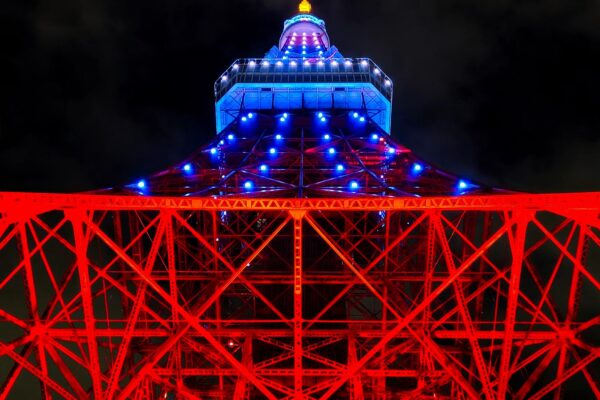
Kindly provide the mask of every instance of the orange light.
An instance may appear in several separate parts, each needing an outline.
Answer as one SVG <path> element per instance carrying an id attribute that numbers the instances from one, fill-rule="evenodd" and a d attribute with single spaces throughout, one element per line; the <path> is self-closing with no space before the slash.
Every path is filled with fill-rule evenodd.
<path id="1" fill-rule="evenodd" d="M 302 2 L 300 3 L 298 8 L 300 13 L 310 13 L 312 8 L 312 7 L 309 1 L 307 0 L 302 0 Z"/>

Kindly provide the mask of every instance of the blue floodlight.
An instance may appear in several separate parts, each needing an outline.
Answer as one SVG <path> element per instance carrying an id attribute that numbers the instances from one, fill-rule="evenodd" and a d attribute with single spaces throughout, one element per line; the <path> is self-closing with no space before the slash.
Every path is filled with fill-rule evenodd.
<path id="1" fill-rule="evenodd" d="M 275 137 L 276 140 L 281 140 L 283 138 L 281 134 L 276 134 Z"/>
<path id="2" fill-rule="evenodd" d="M 232 134 L 228 134 L 227 138 L 228 140 L 232 140 L 234 139 L 234 135 Z"/>
<path id="3" fill-rule="evenodd" d="M 329 134 L 324 134 L 323 137 L 324 140 L 329 140 L 331 139 L 331 135 Z"/>
<path id="4" fill-rule="evenodd" d="M 391 146 L 388 150 L 388 152 L 391 156 L 392 155 L 396 154 L 396 149 L 392 147 Z"/>
<path id="5" fill-rule="evenodd" d="M 325 118 L 324 116 L 320 118 L 321 123 L 322 122 L 326 122 L 327 121 L 326 116 Z"/>
<path id="6" fill-rule="evenodd" d="M 184 172 L 188 173 L 192 172 L 192 164 L 190 163 L 186 163 L 188 164 L 185 164 L 182 168 Z"/>
<path id="7" fill-rule="evenodd" d="M 139 189 L 145 189 L 146 187 L 146 181 L 144 180 L 139 180 L 136 185 Z"/>
<path id="8" fill-rule="evenodd" d="M 282 116 L 279 120 L 281 121 L 279 122 L 285 122 L 286 120 L 287 119 Z"/>
<path id="9" fill-rule="evenodd" d="M 359 186 L 357 181 L 351 181 L 349 185 L 351 190 L 355 190 L 358 189 Z"/>
<path id="10" fill-rule="evenodd" d="M 210 151 L 211 154 L 214 155 L 217 153 L 217 149 L 215 148 L 211 148 Z"/>
<path id="11" fill-rule="evenodd" d="M 321 112 L 320 112 L 317 114 L 318 118 L 323 118 L 324 114 Z"/>
<path id="12" fill-rule="evenodd" d="M 466 181 L 461 179 L 461 180 L 458 181 L 458 189 L 462 190 L 467 189 L 469 185 Z"/>
<path id="13" fill-rule="evenodd" d="M 412 169 L 412 170 L 414 173 L 418 173 L 422 172 L 423 168 L 423 166 L 422 165 L 418 163 L 414 163 Z"/>
<path id="14" fill-rule="evenodd" d="M 344 167 L 342 164 L 338 164 L 336 167 L 336 171 L 340 172 L 344 171 L 345 168 Z"/>
<path id="15" fill-rule="evenodd" d="M 331 155 L 335 154 L 336 151 L 335 148 L 331 147 L 333 148 L 329 148 L 328 153 Z"/>
<path id="16" fill-rule="evenodd" d="M 268 166 L 266 164 L 262 164 L 261 166 L 260 164 L 259 170 L 262 172 L 267 172 L 268 170 Z"/>
<path id="17" fill-rule="evenodd" d="M 358 118 L 359 116 L 360 115 L 356 112 L 355 112 L 352 114 L 353 118 Z"/>
<path id="18" fill-rule="evenodd" d="M 364 119 L 366 118 L 361 116 L 359 119 L 360 122 L 365 122 L 366 119 Z"/>
<path id="19" fill-rule="evenodd" d="M 373 133 L 371 136 L 371 139 L 375 141 L 377 141 L 379 139 L 379 135 L 377 133 Z"/>
<path id="20" fill-rule="evenodd" d="M 252 189 L 254 185 L 252 181 L 246 181 L 244 184 L 244 188 L 247 190 L 251 190 Z"/>
<path id="21" fill-rule="evenodd" d="M 270 148 L 269 151 L 269 153 L 273 155 L 276 154 L 276 149 L 274 148 Z"/>
<path id="22" fill-rule="evenodd" d="M 251 112 L 247 114 L 248 118 L 252 119 L 254 116 L 255 115 Z"/>

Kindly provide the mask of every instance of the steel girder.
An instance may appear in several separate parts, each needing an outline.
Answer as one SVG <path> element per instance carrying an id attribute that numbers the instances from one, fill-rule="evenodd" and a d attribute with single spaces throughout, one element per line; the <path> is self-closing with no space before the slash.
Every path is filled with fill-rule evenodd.
<path id="1" fill-rule="evenodd" d="M 83 398 L 324 399 L 559 398 L 566 394 L 600 398 L 600 301 L 600 194 L 479 196 L 443 198 L 257 199 L 167 198 L 1 193 L 0 202 L 0 400 L 38 393 L 40 398 Z"/>

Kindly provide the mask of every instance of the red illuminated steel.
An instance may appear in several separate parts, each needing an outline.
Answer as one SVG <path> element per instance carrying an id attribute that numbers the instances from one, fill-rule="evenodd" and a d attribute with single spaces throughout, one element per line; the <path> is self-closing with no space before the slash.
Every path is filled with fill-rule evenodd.
<path id="1" fill-rule="evenodd" d="M 13 398 L 37 385 L 41 398 L 93 399 L 263 399 L 526 399 L 559 398 L 575 392 L 599 398 L 600 350 L 597 339 L 600 328 L 600 193 L 412 198 L 342 198 L 330 199 L 188 198 L 0 193 L 0 361 L 0 400 Z"/>

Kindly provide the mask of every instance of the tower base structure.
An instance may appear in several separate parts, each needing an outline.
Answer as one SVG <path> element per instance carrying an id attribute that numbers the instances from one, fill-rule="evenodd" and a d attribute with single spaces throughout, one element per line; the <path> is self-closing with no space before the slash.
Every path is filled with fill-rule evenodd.
<path id="1" fill-rule="evenodd" d="M 600 193 L 412 198 L 203 198 L 0 193 L 0 399 L 19 398 L 36 391 L 39 398 L 92 399 L 534 399 L 570 397 L 599 398 L 600 338 Z"/>

